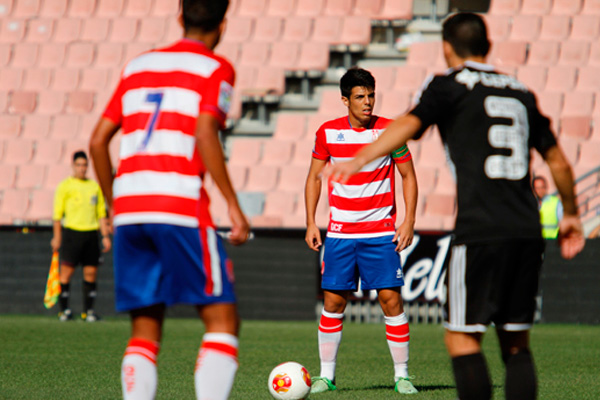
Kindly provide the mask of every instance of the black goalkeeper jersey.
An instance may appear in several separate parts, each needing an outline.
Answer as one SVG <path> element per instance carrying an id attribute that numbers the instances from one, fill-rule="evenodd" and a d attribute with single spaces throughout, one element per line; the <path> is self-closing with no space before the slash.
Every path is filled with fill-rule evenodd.
<path id="1" fill-rule="evenodd" d="M 542 155 L 557 142 L 550 128 L 550 121 L 538 111 L 535 97 L 524 85 L 512 77 L 498 73 L 489 65 L 467 61 L 463 67 L 448 70 L 445 75 L 437 75 L 424 84 L 424 88 L 418 97 L 416 106 L 409 112 L 421 119 L 422 129 L 414 138 L 418 139 L 429 126 L 436 124 L 449 157 L 450 167 L 456 177 L 458 209 L 455 230 L 455 243 L 467 243 L 514 238 L 541 238 L 540 218 L 537 203 L 532 190 L 529 169 L 531 148 L 535 148 Z"/>

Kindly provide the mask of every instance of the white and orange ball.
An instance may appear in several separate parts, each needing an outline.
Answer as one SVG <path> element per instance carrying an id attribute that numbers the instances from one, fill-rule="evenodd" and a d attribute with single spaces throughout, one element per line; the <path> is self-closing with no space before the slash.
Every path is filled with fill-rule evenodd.
<path id="1" fill-rule="evenodd" d="M 311 387 L 311 378 L 306 368 L 297 362 L 285 362 L 275 367 L 271 372 L 268 379 L 269 390 L 274 399 L 281 400 L 300 400 L 308 398 Z"/>

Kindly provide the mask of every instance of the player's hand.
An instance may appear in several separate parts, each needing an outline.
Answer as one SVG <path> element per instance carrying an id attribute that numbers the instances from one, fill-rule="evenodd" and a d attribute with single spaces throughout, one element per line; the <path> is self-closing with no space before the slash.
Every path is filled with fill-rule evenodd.
<path id="1" fill-rule="evenodd" d="M 558 242 L 560 246 L 562 257 L 566 259 L 572 259 L 583 250 L 585 243 L 585 239 L 581 222 L 578 216 L 573 216 L 565 215 L 559 224 L 559 229 Z"/>
<path id="2" fill-rule="evenodd" d="M 333 182 L 346 183 L 350 177 L 360 171 L 362 167 L 361 163 L 355 158 L 349 161 L 333 164 L 329 164 L 323 169 L 320 176 L 324 179 L 330 178 Z"/>
<path id="3" fill-rule="evenodd" d="M 322 244 L 320 231 L 317 226 L 313 224 L 307 227 L 306 233 L 305 240 L 309 247 L 311 249 L 318 252 Z"/>
<path id="4" fill-rule="evenodd" d="M 61 238 L 52 237 L 50 244 L 53 252 L 58 252 L 61 246 Z"/>
<path id="5" fill-rule="evenodd" d="M 103 252 L 106 253 L 110 251 L 112 247 L 112 245 L 110 237 L 106 236 L 102 238 L 102 240 Z"/>
<path id="6" fill-rule="evenodd" d="M 229 207 L 229 216 L 232 223 L 231 233 L 228 235 L 228 239 L 231 244 L 236 245 L 240 245 L 244 243 L 249 239 L 250 235 L 250 226 L 245 216 L 237 204 Z"/>
<path id="7" fill-rule="evenodd" d="M 414 228 L 412 224 L 406 221 L 396 229 L 396 231 L 393 240 L 394 243 L 396 243 L 396 251 L 399 252 L 403 250 L 412 244 L 413 239 L 414 235 Z"/>

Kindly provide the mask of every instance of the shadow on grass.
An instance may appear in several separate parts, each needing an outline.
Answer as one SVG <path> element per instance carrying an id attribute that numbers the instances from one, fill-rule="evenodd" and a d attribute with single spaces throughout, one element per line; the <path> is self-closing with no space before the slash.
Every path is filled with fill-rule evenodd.
<path id="1" fill-rule="evenodd" d="M 373 385 L 369 386 L 360 387 L 344 388 L 338 388 L 337 392 L 349 392 L 361 390 L 394 390 L 394 386 L 388 385 Z M 425 392 L 439 390 L 443 390 L 456 389 L 456 386 L 444 385 L 414 385 L 416 389 L 420 392 Z"/>

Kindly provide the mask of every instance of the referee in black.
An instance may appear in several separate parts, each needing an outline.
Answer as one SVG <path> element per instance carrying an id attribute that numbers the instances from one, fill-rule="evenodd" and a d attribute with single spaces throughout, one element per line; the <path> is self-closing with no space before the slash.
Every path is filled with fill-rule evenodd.
<path id="1" fill-rule="evenodd" d="M 429 126 L 437 125 L 448 154 L 448 161 L 456 179 L 458 209 L 453 242 L 446 275 L 447 298 L 444 307 L 445 343 L 451 358 L 459 400 L 484 400 L 492 397 L 491 383 L 485 359 L 481 351 L 481 341 L 484 333 L 491 322 L 495 325 L 506 370 L 505 391 L 507 399 L 535 399 L 537 394 L 537 380 L 529 343 L 529 331 L 532 326 L 544 247 L 536 199 L 530 185 L 530 149 L 534 148 L 546 161 L 560 194 L 564 208 L 564 217 L 560 223 L 558 239 L 563 257 L 570 260 L 583 249 L 585 241 L 575 202 L 574 185 L 572 170 L 550 128 L 550 120 L 539 113 L 535 97 L 524 85 L 512 77 L 498 73 L 485 62 L 490 46 L 484 21 L 477 14 L 459 13 L 448 18 L 443 25 L 443 51 L 449 70 L 426 81 L 413 109 L 392 123 L 376 142 L 360 151 L 352 161 L 331 166 L 324 174 L 342 182 L 368 162 L 401 146 L 410 138 L 419 139 Z"/>
<path id="2" fill-rule="evenodd" d="M 99 242 L 101 233 L 103 251 L 108 252 L 111 247 L 108 222 L 104 198 L 98 183 L 91 179 L 87 178 L 88 160 L 86 153 L 82 151 L 76 151 L 73 156 L 73 175 L 62 181 L 58 186 L 55 192 L 53 219 L 53 237 L 51 241 L 52 250 L 56 252 L 60 249 L 60 271 L 59 276 L 61 287 L 61 294 L 59 298 L 59 320 L 65 322 L 73 319 L 73 314 L 69 305 L 70 293 L 70 281 L 77 265 L 83 265 L 83 306 L 81 317 L 85 322 L 96 322 L 99 318 L 94 309 L 97 286 L 97 269 L 100 262 L 100 249 Z"/>

